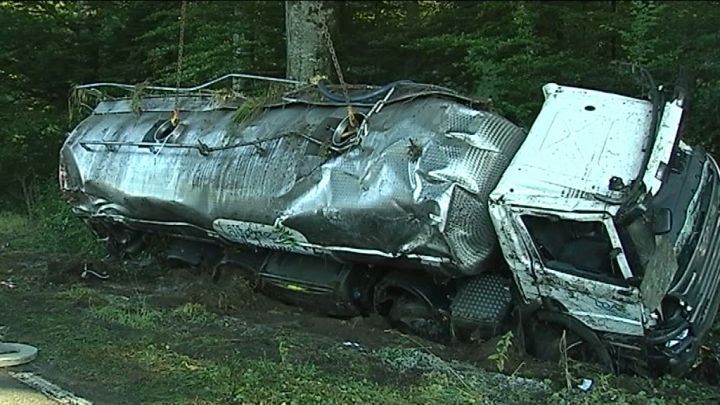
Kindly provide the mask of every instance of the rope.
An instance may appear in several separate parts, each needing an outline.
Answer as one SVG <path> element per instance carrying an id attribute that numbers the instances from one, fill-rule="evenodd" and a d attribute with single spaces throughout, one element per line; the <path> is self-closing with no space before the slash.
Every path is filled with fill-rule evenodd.
<path id="1" fill-rule="evenodd" d="M 327 46 L 333 63 L 335 71 L 341 86 L 347 105 L 347 110 L 349 123 L 352 128 L 357 128 L 357 123 L 350 102 L 349 92 L 337 57 L 330 33 L 325 21 L 322 21 L 322 26 L 323 36 L 325 37 Z"/>
<path id="2" fill-rule="evenodd" d="M 171 121 L 174 127 L 178 126 L 180 120 L 179 109 L 179 100 L 181 84 L 182 65 L 184 46 L 184 42 L 187 8 L 187 1 L 183 0 L 181 4 L 180 27 L 180 31 L 177 62 L 176 79 L 176 84 L 175 105 Z"/>

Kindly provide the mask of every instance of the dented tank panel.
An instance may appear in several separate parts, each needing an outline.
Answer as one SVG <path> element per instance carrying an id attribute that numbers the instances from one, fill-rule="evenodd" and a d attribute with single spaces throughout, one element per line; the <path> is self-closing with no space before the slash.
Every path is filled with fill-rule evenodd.
<path id="1" fill-rule="evenodd" d="M 101 101 L 92 113 L 70 133 L 61 151 L 61 185 L 77 213 L 85 218 L 146 225 L 171 233 L 174 227 L 191 227 L 226 242 L 313 255 L 327 254 L 369 261 L 401 260 L 410 267 L 433 269 L 455 276 L 479 274 L 499 247 L 487 208 L 487 199 L 525 137 L 525 132 L 497 114 L 477 108 L 465 99 L 420 87 L 395 98 L 387 96 L 377 102 L 353 106 L 361 130 L 344 138 L 335 130 L 349 114 L 345 104 L 307 101 L 290 97 L 237 124 L 236 105 L 218 103 L 217 97 L 180 96 L 180 124 L 168 136 L 163 125 L 175 107 L 175 97 L 147 97 L 137 105 L 130 100 Z"/>

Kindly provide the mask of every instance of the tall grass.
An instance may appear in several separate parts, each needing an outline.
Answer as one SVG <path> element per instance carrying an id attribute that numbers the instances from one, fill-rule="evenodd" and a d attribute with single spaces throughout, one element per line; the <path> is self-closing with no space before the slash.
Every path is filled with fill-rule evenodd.
<path id="1" fill-rule="evenodd" d="M 94 255 L 102 253 L 102 247 L 97 241 L 87 226 L 73 214 L 68 204 L 62 198 L 57 183 L 53 182 L 46 182 L 39 187 L 28 215 L 14 212 L 0 212 L 0 244 L 4 244 L 8 249 L 50 253 L 65 253 L 85 255 Z"/>

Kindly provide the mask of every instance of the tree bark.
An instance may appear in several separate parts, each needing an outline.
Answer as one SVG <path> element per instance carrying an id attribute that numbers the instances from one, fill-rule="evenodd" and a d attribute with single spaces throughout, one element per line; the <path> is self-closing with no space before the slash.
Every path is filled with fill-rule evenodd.
<path id="1" fill-rule="evenodd" d="M 287 78 L 307 82 L 317 76 L 331 77 L 333 67 L 323 27 L 326 26 L 329 32 L 333 32 L 335 21 L 334 5 L 330 2 L 320 1 L 285 1 L 286 13 L 287 59 Z"/>

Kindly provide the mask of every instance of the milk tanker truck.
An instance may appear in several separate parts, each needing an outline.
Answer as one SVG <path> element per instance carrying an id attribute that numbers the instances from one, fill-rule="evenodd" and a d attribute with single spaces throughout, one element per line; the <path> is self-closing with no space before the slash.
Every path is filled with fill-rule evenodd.
<path id="1" fill-rule="evenodd" d="M 291 81 L 235 73 L 193 88 L 137 87 L 110 83 L 79 86 L 75 90 L 103 94 L 91 111 L 67 136 L 60 153 L 59 181 L 63 194 L 73 210 L 114 253 L 129 256 L 163 240 L 167 260 L 245 275 L 262 293 L 339 318 L 382 314 L 395 328 L 439 341 L 485 339 L 514 330 L 531 354 L 541 358 L 558 357 L 558 343 L 564 335 L 570 355 L 614 370 L 653 376 L 690 371 L 718 310 L 720 211 L 717 163 L 707 152 L 680 139 L 686 112 L 683 92 L 672 94 L 655 86 L 646 99 L 549 83 L 542 88 L 544 103 L 529 131 L 522 129 L 480 102 L 439 86 L 403 81 L 381 86 L 350 86 L 346 93 L 325 82 L 301 86 Z M 226 79 L 264 80 L 292 86 L 275 98 L 232 97 L 209 88 Z"/>

